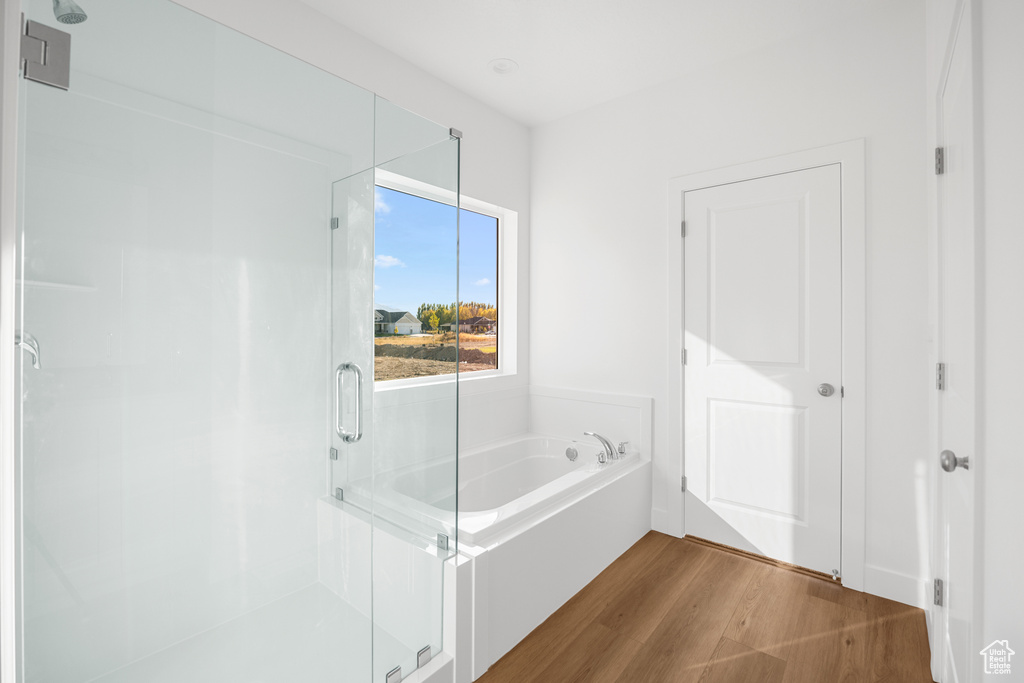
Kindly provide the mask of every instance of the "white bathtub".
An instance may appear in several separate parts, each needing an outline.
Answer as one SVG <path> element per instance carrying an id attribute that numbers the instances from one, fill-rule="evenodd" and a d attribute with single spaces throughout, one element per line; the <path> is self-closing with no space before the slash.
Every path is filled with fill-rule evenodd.
<path id="1" fill-rule="evenodd" d="M 592 444 L 532 435 L 524 435 L 461 453 L 458 460 L 458 543 L 473 546 L 484 546 L 499 542 L 533 520 L 634 469 L 641 464 L 640 454 L 634 451 L 604 464 L 599 464 L 597 454 L 603 449 L 596 441 Z M 453 463 L 447 460 L 427 467 L 395 474 L 381 480 L 377 499 L 392 499 L 427 525 L 432 518 L 450 530 L 452 525 L 452 499 L 450 485 Z M 565 454 L 567 448 L 575 445 L 580 456 L 571 462 Z"/>

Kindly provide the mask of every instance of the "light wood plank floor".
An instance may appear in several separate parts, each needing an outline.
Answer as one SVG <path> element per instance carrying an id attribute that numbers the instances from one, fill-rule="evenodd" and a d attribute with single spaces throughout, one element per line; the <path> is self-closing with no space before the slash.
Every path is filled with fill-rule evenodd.
<path id="1" fill-rule="evenodd" d="M 658 683 L 662 682 L 729 683 L 932 683 L 924 611 L 764 562 L 651 531 L 480 677 L 479 683 Z"/>

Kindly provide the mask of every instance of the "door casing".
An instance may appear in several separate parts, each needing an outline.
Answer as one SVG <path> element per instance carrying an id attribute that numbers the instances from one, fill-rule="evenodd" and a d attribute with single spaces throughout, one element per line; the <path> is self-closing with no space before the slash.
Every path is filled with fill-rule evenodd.
<path id="1" fill-rule="evenodd" d="M 866 498 L 865 471 L 866 433 L 866 357 L 865 198 L 865 141 L 860 139 L 838 144 L 671 179 L 667 186 L 667 235 L 669 327 L 666 362 L 668 380 L 669 442 L 665 451 L 668 457 L 659 469 L 661 484 L 668 487 L 668 509 L 654 511 L 652 522 L 655 528 L 680 537 L 685 533 L 682 478 L 685 474 L 683 426 L 683 252 L 685 239 L 682 234 L 684 192 L 839 163 L 842 210 L 842 380 L 845 393 L 842 406 L 842 477 L 841 574 L 844 586 L 864 591 Z"/>

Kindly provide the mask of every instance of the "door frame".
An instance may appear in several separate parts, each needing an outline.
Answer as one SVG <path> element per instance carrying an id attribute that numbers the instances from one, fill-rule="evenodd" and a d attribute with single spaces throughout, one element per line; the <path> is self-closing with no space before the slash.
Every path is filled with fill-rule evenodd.
<path id="1" fill-rule="evenodd" d="M 19 568 L 15 558 L 20 544 L 20 503 L 18 483 L 20 478 L 14 436 L 16 358 L 20 356 L 13 344 L 16 325 L 15 307 L 18 176 L 18 98 L 20 75 L 21 2 L 17 0 L 3 0 L 0 4 L 0 340 L 0 478 L 0 683 L 15 683 L 20 673 L 20 634 L 17 628 L 20 617 L 20 602 L 17 590 Z"/>
<path id="2" fill-rule="evenodd" d="M 863 592 L 865 579 L 866 471 L 866 266 L 865 239 L 866 223 L 865 140 L 859 139 L 833 145 L 674 178 L 668 182 L 667 202 L 668 305 L 669 325 L 666 363 L 668 383 L 669 441 L 666 452 L 672 454 L 664 467 L 668 496 L 667 519 L 655 520 L 655 526 L 680 537 L 685 535 L 684 502 L 681 479 L 685 474 L 682 355 L 684 322 L 682 222 L 685 192 L 834 164 L 840 164 L 842 272 L 842 385 L 845 395 L 842 402 L 841 576 L 845 586 Z"/>

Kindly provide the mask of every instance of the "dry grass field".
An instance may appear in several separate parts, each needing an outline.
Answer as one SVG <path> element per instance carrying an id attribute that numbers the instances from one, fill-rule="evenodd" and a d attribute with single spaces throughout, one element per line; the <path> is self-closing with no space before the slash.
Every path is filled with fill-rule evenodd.
<path id="1" fill-rule="evenodd" d="M 425 345 L 429 346 L 454 343 L 454 335 L 450 333 L 444 334 L 433 334 L 428 333 L 419 335 L 404 335 L 375 337 L 375 344 L 379 345 L 384 344 L 421 346 Z M 459 344 L 463 348 L 496 347 L 496 335 L 483 335 L 464 333 L 459 333 Z"/>
<path id="2" fill-rule="evenodd" d="M 398 358 L 383 356 L 377 356 L 374 360 L 374 381 L 381 381 L 414 377 L 442 375 L 455 373 L 457 364 L 453 362 L 437 361 L 424 359 L 406 358 Z M 494 366 L 475 363 L 462 363 L 459 369 L 462 373 L 480 370 L 491 370 Z"/>
<path id="3" fill-rule="evenodd" d="M 376 337 L 374 342 L 377 347 L 375 355 L 374 376 L 375 381 L 449 374 L 456 372 L 455 360 L 437 358 L 438 353 L 444 355 L 444 348 L 455 346 L 455 335 L 449 333 Z M 480 335 L 460 333 L 458 337 L 459 351 L 475 362 L 462 362 L 458 368 L 460 373 L 494 369 L 496 365 L 496 337 L 492 335 Z M 404 357 L 412 353 L 423 357 Z"/>

